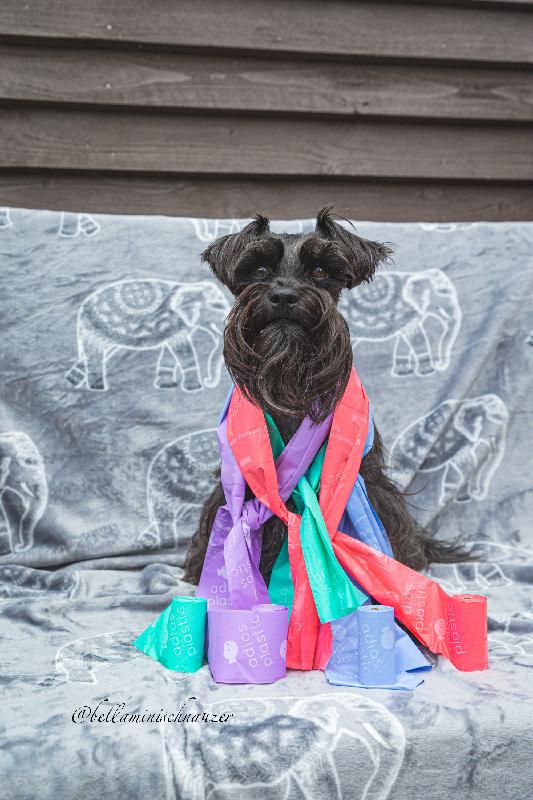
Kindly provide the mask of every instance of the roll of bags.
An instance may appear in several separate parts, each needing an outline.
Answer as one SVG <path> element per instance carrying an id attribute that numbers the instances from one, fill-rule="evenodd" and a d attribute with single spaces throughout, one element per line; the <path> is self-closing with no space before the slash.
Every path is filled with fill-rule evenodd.
<path id="1" fill-rule="evenodd" d="M 169 669 L 180 672 L 194 672 L 202 667 L 204 658 L 207 604 L 205 598 L 184 596 L 185 597 L 175 597 L 167 608 L 132 643 L 137 648 Z"/>
<path id="2" fill-rule="evenodd" d="M 358 632 L 358 655 L 359 679 L 362 685 L 370 687 L 383 686 L 389 686 L 395 683 L 396 679 L 395 635 L 394 626 L 394 611 L 392 607 L 377 605 L 363 605 L 357 610 Z"/>
<path id="3" fill-rule="evenodd" d="M 423 682 L 425 673 L 431 669 L 431 664 L 419 650 L 415 648 L 409 636 L 394 622 L 394 609 L 389 606 L 366 603 L 351 614 L 333 622 L 334 640 L 332 656 L 325 669 L 326 678 L 330 684 L 368 688 L 382 688 L 398 690 L 411 690 Z"/>
<path id="4" fill-rule="evenodd" d="M 240 684 L 244 683 L 259 684 L 271 683 L 285 676 L 288 627 L 288 608 L 283 606 L 272 604 L 258 604 L 247 610 L 215 608 L 208 610 L 208 661 L 214 680 L 219 683 Z"/>
<path id="5" fill-rule="evenodd" d="M 203 666 L 206 637 L 208 641 L 208 661 L 214 680 L 220 683 L 271 683 L 285 676 L 288 627 L 288 607 L 271 604 L 258 604 L 247 610 L 235 610 L 214 607 L 207 612 L 207 601 L 204 597 L 175 597 L 169 606 L 131 643 L 138 649 L 169 669 L 180 672 L 195 672 Z"/>

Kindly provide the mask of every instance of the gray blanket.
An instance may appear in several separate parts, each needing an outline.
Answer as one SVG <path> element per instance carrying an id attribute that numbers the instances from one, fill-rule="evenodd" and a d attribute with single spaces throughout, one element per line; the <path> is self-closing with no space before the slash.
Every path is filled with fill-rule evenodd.
<path id="1" fill-rule="evenodd" d="M 481 549 L 478 563 L 431 568 L 446 591 L 482 593 L 489 597 L 489 671 L 461 674 L 442 658 L 413 693 L 331 687 L 322 672 L 292 673 L 275 685 L 229 687 L 213 683 L 207 665 L 193 676 L 172 673 L 129 644 L 177 595 L 194 591 L 182 581 L 184 555 L 218 458 L 213 427 L 230 383 L 221 356 L 221 330 L 230 299 L 200 262 L 199 254 L 214 237 L 240 228 L 245 221 L 77 215 L 4 209 L 0 211 L 1 292 L 0 587 L 2 616 L 0 797 L 10 800 L 96 798 L 365 798 L 369 800 L 457 797 L 481 800 L 530 798 L 533 783 L 531 717 L 533 666 L 533 489 L 532 484 L 533 224 L 356 224 L 360 234 L 395 244 L 395 264 L 382 270 L 372 285 L 349 292 L 341 304 L 352 331 L 355 357 L 398 482 L 411 490 L 414 514 L 443 537 L 461 534 Z M 287 222 L 290 230 L 311 230 L 311 220 Z M 181 722 L 163 720 L 182 708 Z M 203 712 L 195 723 L 182 717 Z"/>

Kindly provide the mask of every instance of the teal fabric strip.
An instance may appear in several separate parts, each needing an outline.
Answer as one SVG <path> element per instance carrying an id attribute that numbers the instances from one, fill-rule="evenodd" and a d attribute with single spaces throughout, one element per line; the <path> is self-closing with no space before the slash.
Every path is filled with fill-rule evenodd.
<path id="1" fill-rule="evenodd" d="M 327 445 L 326 441 L 317 453 L 306 473 L 300 479 L 297 486 L 291 495 L 297 512 L 302 518 L 300 528 L 300 539 L 304 558 L 319 618 L 322 623 L 338 619 L 355 610 L 368 599 L 350 580 L 336 559 L 331 542 L 317 498 L 320 485 L 320 478 Z M 269 587 L 271 602 L 286 605 L 291 611 L 294 594 L 288 552 L 288 542 L 286 537 L 272 571 Z M 275 461 L 286 447 L 278 429 L 270 415 L 265 413 L 265 417 Z"/>

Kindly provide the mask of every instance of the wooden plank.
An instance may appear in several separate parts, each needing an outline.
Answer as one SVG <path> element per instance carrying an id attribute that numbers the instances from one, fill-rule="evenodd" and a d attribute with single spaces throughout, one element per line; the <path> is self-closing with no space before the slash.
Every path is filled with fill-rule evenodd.
<path id="1" fill-rule="evenodd" d="M 429 4 L 469 6 L 495 8 L 496 7 L 505 8 L 505 9 L 514 8 L 522 10 L 533 8 L 533 0 L 409 0 L 413 3 Z"/>
<path id="2" fill-rule="evenodd" d="M 390 221 L 418 221 L 533 220 L 533 193 L 528 185 L 430 182 L 407 182 L 337 181 L 333 179 L 273 181 L 223 178 L 214 180 L 207 178 L 185 179 L 169 177 L 134 177 L 117 175 L 19 174 L 0 173 L 0 205 L 57 210 L 83 211 L 96 213 L 155 214 L 208 217 L 249 217 L 258 212 L 280 219 L 314 216 L 319 207 L 335 202 L 341 212 L 355 219 Z"/>
<path id="3" fill-rule="evenodd" d="M 182 174 L 216 174 L 288 176 L 320 176 L 510 180 L 526 180 L 533 177 L 533 137 L 527 127 L 408 123 L 352 122 L 247 118 L 119 112 L 92 112 L 13 108 L 0 110 L 0 128 L 3 132 L 0 167 L 175 173 Z"/>
<path id="4" fill-rule="evenodd" d="M 0 46 L 0 100 L 20 102 L 46 102 L 85 105 L 172 109 L 203 109 L 211 111 L 240 111 L 268 114 L 307 114 L 345 117 L 364 116 L 389 116 L 483 120 L 505 120 L 528 121 L 533 120 L 533 81 L 530 74 L 523 70 L 376 64 L 274 60 L 261 58 L 230 58 L 219 56 L 43 47 L 4 46 Z"/>
<path id="5" fill-rule="evenodd" d="M 94 0 L 90 3 L 74 0 L 68 3 L 63 0 L 24 0 L 4 0 L 0 25 L 1 34 L 6 37 L 129 43 L 140 43 L 176 48 L 211 48 L 235 51 L 252 50 L 274 53 L 329 55 L 346 58 L 354 56 L 475 61 L 506 63 L 533 63 L 533 13 L 499 6 L 485 7 L 395 2 L 349 2 L 345 0 L 268 0 L 197 0 L 193 3 L 171 3 L 166 0 L 118 0 Z"/>

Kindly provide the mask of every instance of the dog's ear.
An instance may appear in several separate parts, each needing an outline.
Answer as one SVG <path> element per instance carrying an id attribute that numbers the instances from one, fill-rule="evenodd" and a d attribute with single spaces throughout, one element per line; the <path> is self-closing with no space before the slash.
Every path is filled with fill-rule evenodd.
<path id="1" fill-rule="evenodd" d="M 334 214 L 334 206 L 322 208 L 317 214 L 316 227 L 316 233 L 338 245 L 349 266 L 349 270 L 347 274 L 346 287 L 350 289 L 363 282 L 370 282 L 379 264 L 387 260 L 393 252 L 387 245 L 362 238 L 338 224 L 335 220 L 340 219 L 351 224 L 349 220 Z"/>
<path id="2" fill-rule="evenodd" d="M 252 222 L 247 225 L 238 233 L 226 235 L 212 242 L 202 254 L 202 260 L 208 263 L 216 277 L 233 292 L 233 277 L 235 264 L 247 245 L 264 234 L 269 230 L 269 219 L 257 214 Z"/>

